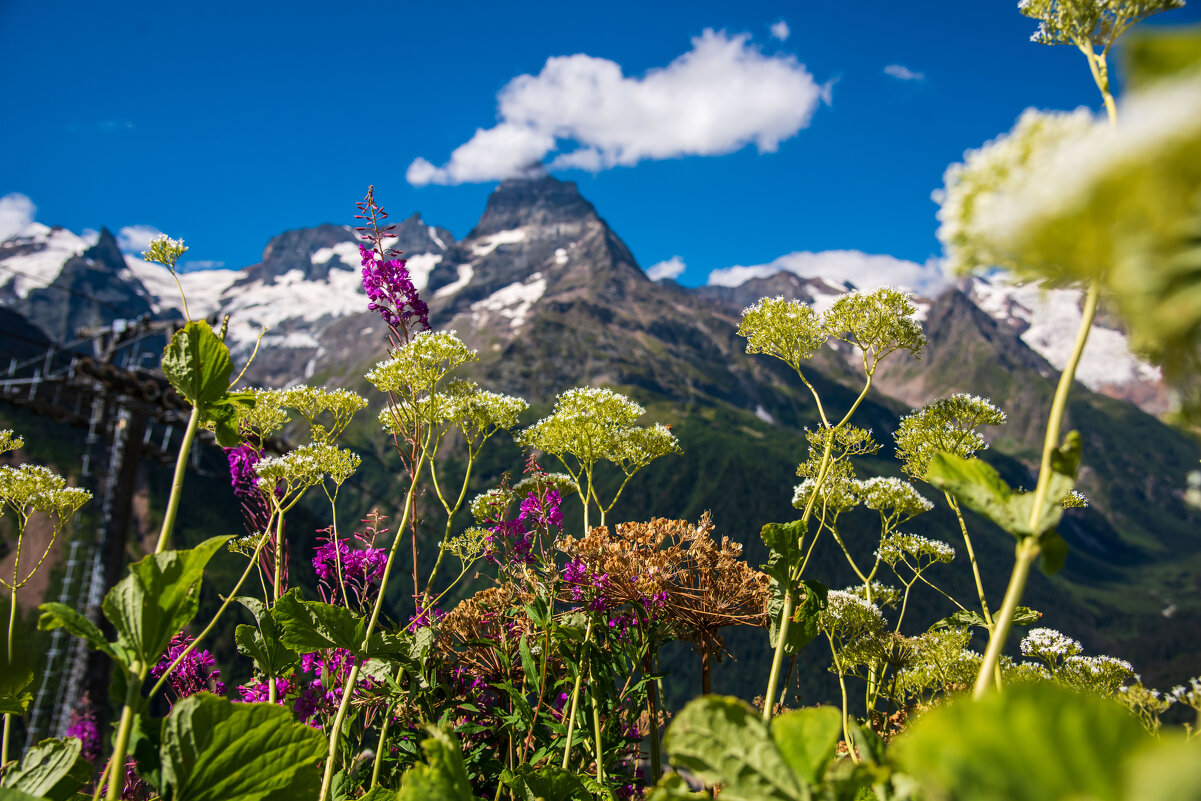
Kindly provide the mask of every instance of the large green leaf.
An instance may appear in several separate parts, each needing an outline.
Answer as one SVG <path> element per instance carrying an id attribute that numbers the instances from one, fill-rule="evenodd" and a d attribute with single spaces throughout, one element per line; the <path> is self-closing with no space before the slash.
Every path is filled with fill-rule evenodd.
<path id="1" fill-rule="evenodd" d="M 1151 739 L 1134 717 L 1116 703 L 1079 695 L 1050 684 L 1015 685 L 976 701 L 964 699 L 928 712 L 892 744 L 892 753 L 899 766 L 928 789 L 929 797 L 961 801 L 1122 801 L 1129 754 L 1147 745 Z"/>
<path id="2" fill-rule="evenodd" d="M 334 648 L 344 649 L 356 654 L 360 653 L 365 635 L 367 621 L 345 607 L 301 599 L 299 589 L 295 588 L 285 593 L 275 604 L 272 615 L 281 628 L 280 641 L 284 646 L 299 653 L 306 653 Z"/>
<path id="3" fill-rule="evenodd" d="M 474 801 L 475 797 L 466 770 L 459 745 L 450 735 L 435 727 L 429 727 L 430 736 L 421 743 L 428 764 L 417 764 L 406 770 L 396 801 Z"/>
<path id="4" fill-rule="evenodd" d="M 1161 79 L 1176 77 L 1183 72 L 1201 69 L 1201 27 L 1188 28 L 1136 30 L 1123 37 L 1122 63 L 1130 89 L 1140 89 Z"/>
<path id="5" fill-rule="evenodd" d="M 761 567 L 783 587 L 787 587 L 794 581 L 793 576 L 803 558 L 802 542 L 807 530 L 807 524 L 802 519 L 786 523 L 768 523 L 761 528 L 761 538 L 769 550 L 769 561 Z"/>
<path id="6" fill-rule="evenodd" d="M 0 801 L 49 801 L 43 796 L 35 796 L 25 792 L 6 787 L 0 787 Z"/>
<path id="7" fill-rule="evenodd" d="M 1201 739 L 1184 740 L 1173 733 L 1133 756 L 1127 773 L 1126 796 L 1127 801 L 1201 801 Z"/>
<path id="8" fill-rule="evenodd" d="M 190 321 L 175 334 L 165 349 L 161 364 L 161 369 L 174 388 L 194 405 L 203 408 L 221 399 L 228 392 L 233 365 L 228 347 L 212 330 L 206 321 Z"/>
<path id="9" fill-rule="evenodd" d="M 91 778 L 92 770 L 90 765 L 81 755 L 81 741 L 75 738 L 43 740 L 28 750 L 19 766 L 8 771 L 3 778 L 3 783 L 6 788 L 53 801 L 65 801 L 70 798 Z"/>
<path id="10" fill-rule="evenodd" d="M 1019 523 L 1014 517 L 1010 502 L 1013 492 L 1009 486 L 991 466 L 977 458 L 966 459 L 948 452 L 939 452 L 932 457 L 925 478 L 930 484 L 950 493 L 964 505 L 992 521 L 1008 532 L 1015 533 Z"/>
<path id="11" fill-rule="evenodd" d="M 790 711 L 772 719 L 770 731 L 772 738 L 784 759 L 795 775 L 811 785 L 820 782 L 825 771 L 834 756 L 836 747 L 842 735 L 842 715 L 840 710 L 830 706 L 822 706 Z"/>
<path id="12" fill-rule="evenodd" d="M 930 631 L 948 627 L 961 628 L 968 628 L 973 627 L 987 629 L 988 625 L 981 613 L 970 610 L 961 610 L 937 621 L 929 627 Z M 1042 618 L 1042 613 L 1024 606 L 1017 606 L 1012 621 L 1012 625 L 1026 626 L 1031 625 Z"/>
<path id="13" fill-rule="evenodd" d="M 664 746 L 676 767 L 693 773 L 708 784 L 722 784 L 721 797 L 726 801 L 797 801 L 810 798 L 808 788 L 791 771 L 757 712 L 739 699 L 711 695 L 695 699 L 681 710 L 669 727 L 664 740 Z"/>
<path id="14" fill-rule="evenodd" d="M 131 565 L 129 574 L 114 586 L 102 602 L 105 615 L 113 624 L 118 634 L 118 645 L 144 666 L 155 662 L 173 637 L 194 617 L 197 611 L 202 577 L 205 566 L 230 537 L 222 536 L 212 538 L 191 549 L 166 551 L 149 555 Z"/>
<path id="15" fill-rule="evenodd" d="M 326 744 L 322 733 L 294 721 L 290 710 L 276 705 L 235 703 L 208 693 L 199 693 L 177 703 L 163 724 L 162 759 L 164 797 L 173 801 L 289 801 L 316 796 L 320 783 L 319 761 L 325 756 Z"/>
<path id="16" fill-rule="evenodd" d="M 111 656 L 116 657 L 111 645 L 97 626 L 73 608 L 57 602 L 48 602 L 38 606 L 41 612 L 38 627 L 42 630 L 64 629 L 74 636 L 84 639 L 91 648 L 101 651 Z"/>
<path id="17" fill-rule="evenodd" d="M 536 769 L 528 765 L 520 765 L 511 770 L 506 768 L 500 776 L 501 783 L 511 791 L 516 801 L 593 801 L 593 796 L 586 788 L 578 776 L 571 772 L 552 765 Z"/>
<path id="18" fill-rule="evenodd" d="M 299 660 L 299 655 L 281 643 L 282 630 L 271 610 L 256 598 L 243 596 L 235 598 L 253 614 L 256 620 L 256 625 L 238 625 L 235 630 L 235 642 L 239 651 L 254 660 L 256 666 L 261 673 L 270 677 L 278 677 Z"/>

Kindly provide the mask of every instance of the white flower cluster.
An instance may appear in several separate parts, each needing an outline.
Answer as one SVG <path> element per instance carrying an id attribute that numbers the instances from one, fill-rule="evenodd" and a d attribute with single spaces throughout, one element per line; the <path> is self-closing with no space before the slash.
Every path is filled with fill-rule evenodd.
<path id="1" fill-rule="evenodd" d="M 883 538 L 876 553 L 877 557 L 894 568 L 902 561 L 918 572 L 937 562 L 948 563 L 955 558 L 955 549 L 947 543 L 919 535 L 897 532 L 893 532 Z M 912 557 L 913 563 L 909 562 L 906 556 Z"/>
<path id="2" fill-rule="evenodd" d="M 823 482 L 818 498 L 825 506 L 828 513 L 840 513 L 854 508 L 859 502 L 858 488 L 861 482 L 840 476 L 832 476 Z M 806 478 L 803 482 L 795 487 L 792 504 L 795 508 L 804 509 L 814 491 L 816 481 L 812 478 Z"/>
<path id="3" fill-rule="evenodd" d="M 1071 489 L 1068 493 L 1061 501 L 1061 507 L 1066 510 L 1072 508 L 1084 508 L 1089 505 L 1088 498 L 1083 493 L 1075 489 Z"/>
<path id="4" fill-rule="evenodd" d="M 281 456 L 263 458 L 255 467 L 258 476 L 257 485 L 264 493 L 272 493 L 281 481 L 286 487 L 285 496 L 318 484 L 329 478 L 337 485 L 343 484 L 361 465 L 361 457 L 348 450 L 324 443 L 310 443 Z"/>
<path id="5" fill-rule="evenodd" d="M 831 590 L 827 596 L 827 606 L 819 613 L 818 626 L 833 640 L 848 642 L 868 634 L 879 632 L 885 625 L 884 617 L 878 606 L 868 602 L 861 595 L 845 590 Z"/>
<path id="6" fill-rule="evenodd" d="M 477 523 L 494 522 L 502 519 L 507 509 L 518 497 L 516 492 L 509 488 L 497 487 L 478 494 L 469 503 L 470 510 Z"/>
<path id="7" fill-rule="evenodd" d="M 164 265 L 174 272 L 177 261 L 188 249 L 182 239 L 176 240 L 171 238 L 165 234 L 161 234 L 151 240 L 147 251 L 140 253 L 145 261 Z"/>
<path id="8" fill-rule="evenodd" d="M 1080 654 L 1083 650 L 1080 643 L 1055 630 L 1047 628 L 1036 628 L 1030 630 L 1027 635 L 1020 643 L 1020 650 L 1023 655 L 1042 659 L 1049 665 L 1054 665 L 1060 660 Z"/>
<path id="9" fill-rule="evenodd" d="M 870 585 L 871 591 L 871 603 L 879 607 L 892 608 L 901 602 L 902 592 L 899 588 L 887 585 L 877 580 L 872 580 Z M 866 585 L 860 584 L 847 588 L 845 591 L 867 601 L 868 589 Z"/>
<path id="10" fill-rule="evenodd" d="M 366 379 L 383 392 L 392 392 L 402 396 L 412 398 L 434 391 L 437 385 L 450 371 L 469 363 L 478 361 L 478 353 L 465 345 L 455 331 L 423 331 L 413 336 L 411 340 L 398 348 L 391 358 L 380 362 L 366 374 Z"/>
<path id="11" fill-rule="evenodd" d="M 945 451 L 964 458 L 970 458 L 978 451 L 988 447 L 984 439 L 975 429 L 983 425 L 1002 425 L 1007 416 L 988 399 L 964 393 L 959 393 L 937 400 L 901 419 L 894 435 L 897 446 L 896 456 L 903 464 L 904 473 L 923 481 L 934 453 Z"/>
<path id="12" fill-rule="evenodd" d="M 240 428 L 252 437 L 258 439 L 261 446 L 272 434 L 282 430 L 291 419 L 283 407 L 285 391 L 276 389 L 253 388 L 254 405 L 250 406 L 239 406 L 239 416 Z"/>
<path id="13" fill-rule="evenodd" d="M 879 511 L 887 516 L 905 520 L 932 509 L 934 504 L 922 496 L 907 482 L 897 477 L 876 477 L 860 482 L 860 491 L 864 504 L 867 508 Z"/>
<path id="14" fill-rule="evenodd" d="M 346 428 L 355 414 L 367 406 L 367 400 L 356 393 L 341 388 L 329 389 L 325 387 L 316 388 L 302 385 L 283 390 L 280 402 L 282 406 L 293 409 L 310 424 L 312 440 L 331 444 Z"/>
<path id="15" fill-rule="evenodd" d="M 33 512 L 40 512 L 54 515 L 64 522 L 91 498 L 91 493 L 81 488 L 67 487 L 65 479 L 44 466 L 26 463 L 16 467 L 5 465 L 0 467 L 0 502 L 22 517 L 26 517 Z"/>
<path id="16" fill-rule="evenodd" d="M 15 435 L 12 430 L 0 430 L 0 454 L 16 450 L 24 446 L 24 442 L 22 438 Z"/>

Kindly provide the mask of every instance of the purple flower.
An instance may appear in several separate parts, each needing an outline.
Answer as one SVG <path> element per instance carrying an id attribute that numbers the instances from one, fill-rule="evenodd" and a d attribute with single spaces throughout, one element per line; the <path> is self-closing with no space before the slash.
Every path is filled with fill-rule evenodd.
<path id="1" fill-rule="evenodd" d="M 90 701 L 89 696 L 85 693 L 78 708 L 71 710 L 69 718 L 69 726 L 65 734 L 66 737 L 73 737 L 81 741 L 81 753 L 88 762 L 95 762 L 100 756 L 100 735 L 96 721 L 95 711 Z"/>
<path id="2" fill-rule="evenodd" d="M 418 605 L 417 610 L 418 614 L 410 617 L 407 630 L 412 632 L 435 625 L 439 621 L 446 616 L 446 612 L 435 607 L 428 609 Z"/>
<path id="3" fill-rule="evenodd" d="M 557 491 L 551 489 L 546 494 L 545 498 L 540 498 L 536 493 L 532 492 L 522 501 L 520 513 L 518 519 L 528 525 L 547 527 L 551 526 L 562 527 L 563 517 L 560 509 L 561 498 Z"/>
<path id="4" fill-rule="evenodd" d="M 237 687 L 241 702 L 252 703 L 262 703 L 269 702 L 270 695 L 268 682 L 258 681 Z M 289 681 L 285 678 L 275 678 L 277 704 L 282 704 L 289 689 Z"/>
<path id="5" fill-rule="evenodd" d="M 178 700 L 199 692 L 207 691 L 219 694 L 224 692 L 224 685 L 220 680 L 220 671 L 212 654 L 206 650 L 193 649 L 170 674 L 167 681 Z M 161 678 L 193 640 L 180 632 L 172 638 L 167 651 L 151 670 L 151 677 Z"/>
<path id="6" fill-rule="evenodd" d="M 501 563 L 502 555 L 506 557 L 509 564 L 531 564 L 534 560 L 533 550 L 534 540 L 533 532 L 527 529 L 524 522 L 519 518 L 513 521 L 501 521 L 490 529 L 491 533 L 486 537 L 485 557 L 497 564 Z"/>
<path id="7" fill-rule="evenodd" d="M 387 560 L 387 551 L 383 548 L 352 548 L 349 539 L 339 539 L 335 541 L 332 537 L 316 549 L 312 562 L 323 598 L 329 603 L 350 603 L 351 599 L 342 599 L 342 585 L 345 584 L 347 594 L 353 594 L 358 603 L 367 602 L 367 592 L 375 588 L 381 580 Z M 341 582 L 338 573 L 339 563 L 341 568 Z M 360 543 L 365 542 L 355 534 Z"/>
<path id="8" fill-rule="evenodd" d="M 408 272 L 405 260 L 396 259 L 382 260 L 377 257 L 376 253 L 360 244 L 362 271 L 362 285 L 369 299 L 368 309 L 377 312 L 392 329 L 408 331 L 408 322 L 415 318 L 423 330 L 429 330 L 428 306 L 421 300 Z"/>
<path id="9" fill-rule="evenodd" d="M 258 495 L 256 484 L 258 478 L 256 467 L 262 456 L 260 451 L 246 442 L 234 448 L 225 448 L 231 477 L 231 483 L 235 495 L 242 499 L 254 497 Z"/>

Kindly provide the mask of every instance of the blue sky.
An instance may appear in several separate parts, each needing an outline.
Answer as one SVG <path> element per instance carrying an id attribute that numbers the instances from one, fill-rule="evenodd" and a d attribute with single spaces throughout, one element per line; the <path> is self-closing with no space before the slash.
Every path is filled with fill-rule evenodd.
<path id="1" fill-rule="evenodd" d="M 398 219 L 416 211 L 462 238 L 479 217 L 497 175 L 521 157 L 588 165 L 555 169 L 553 174 L 575 181 L 646 267 L 679 257 L 682 284 L 704 284 L 715 269 L 767 263 L 797 252 L 855 251 L 877 255 L 880 270 L 915 270 L 939 254 L 932 192 L 949 162 L 1010 127 L 1023 108 L 1099 108 L 1099 97 L 1078 51 L 1029 43 L 1034 26 L 1010 1 L 958 0 L 833 2 L 379 3 L 114 3 L 0 0 L 0 69 L 5 79 L 4 125 L 0 125 L 0 224 L 31 212 L 39 222 L 81 230 L 153 228 L 187 240 L 191 260 L 240 267 L 257 262 L 268 239 L 282 230 L 327 222 L 352 223 L 355 203 L 371 182 L 381 203 Z M 1160 25 L 1197 23 L 1201 3 L 1156 17 Z M 481 130 L 493 132 L 451 158 Z"/>

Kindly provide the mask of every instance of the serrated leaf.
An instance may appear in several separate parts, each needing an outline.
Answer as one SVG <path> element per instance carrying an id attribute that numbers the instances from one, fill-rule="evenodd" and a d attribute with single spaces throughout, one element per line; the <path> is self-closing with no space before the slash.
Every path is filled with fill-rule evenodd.
<path id="1" fill-rule="evenodd" d="M 274 608 L 273 615 L 281 629 L 280 639 L 283 645 L 299 654 L 334 648 L 341 648 L 360 656 L 366 629 L 366 620 L 344 607 L 302 599 L 298 589 L 294 588 L 280 597 Z"/>
<path id="2" fill-rule="evenodd" d="M 811 797 L 808 790 L 792 772 L 770 736 L 767 726 L 753 709 L 739 699 L 711 695 L 692 700 L 673 720 L 665 736 L 664 745 L 675 767 L 691 772 L 710 785 L 723 784 L 722 796 L 725 801 L 797 801 Z"/>
<path id="3" fill-rule="evenodd" d="M 40 630 L 50 630 L 62 628 L 72 635 L 85 640 L 91 648 L 101 651 L 115 658 L 116 656 L 110 644 L 97 626 L 77 611 L 63 604 L 49 601 L 38 606 L 41 613 L 38 624 Z"/>
<path id="4" fill-rule="evenodd" d="M 91 778 L 92 770 L 90 765 L 81 755 L 81 743 L 77 738 L 45 739 L 27 751 L 19 766 L 9 770 L 3 778 L 5 788 L 53 801 L 65 801 L 73 796 Z"/>
<path id="5" fill-rule="evenodd" d="M 902 770 L 914 776 L 932 797 L 981 801 L 1063 801 L 1088 798 L 1092 801 L 1123 801 L 1123 762 L 1129 755 L 1152 741 L 1134 717 L 1115 703 L 1075 694 L 1051 684 L 1015 685 L 978 700 L 963 699 L 929 711 L 892 743 L 891 755 Z"/>
<path id="6" fill-rule="evenodd" d="M 421 743 L 427 764 L 416 764 L 407 770 L 402 779 L 397 801 L 474 801 L 475 797 L 468 777 L 459 745 L 455 739 L 437 727 L 429 727 L 430 736 Z"/>
<path id="7" fill-rule="evenodd" d="M 228 391 L 233 364 L 228 347 L 212 330 L 206 321 L 190 321 L 175 334 L 165 349 L 161 364 L 162 371 L 174 388 L 190 402 L 202 409 L 220 399 Z"/>
<path id="8" fill-rule="evenodd" d="M 258 599 L 243 596 L 235 598 L 253 614 L 256 620 L 256 625 L 238 625 L 235 630 L 235 642 L 239 651 L 254 660 L 256 666 L 261 673 L 269 677 L 279 677 L 300 659 L 298 654 L 285 646 L 280 639 L 282 632 L 271 611 Z"/>
<path id="9" fill-rule="evenodd" d="M 828 588 L 817 580 L 804 580 L 799 583 L 788 630 L 785 652 L 790 655 L 802 648 L 814 639 L 819 633 L 817 623 L 820 612 L 825 608 Z M 768 612 L 770 625 L 769 636 L 772 647 L 778 642 L 784 602 L 783 596 L 779 590 L 779 584 L 772 582 L 772 594 L 768 604 Z"/>
<path id="10" fill-rule="evenodd" d="M 171 550 L 149 555 L 130 565 L 130 573 L 109 591 L 103 602 L 104 615 L 113 623 L 118 635 L 117 645 L 145 667 L 154 664 L 171 640 L 196 615 L 204 569 L 215 554 L 231 538 L 225 535 L 209 539 L 192 549 Z"/>
<path id="11" fill-rule="evenodd" d="M 283 707 L 267 704 L 235 703 L 208 693 L 199 693 L 177 703 L 163 725 L 162 762 L 165 795 L 175 801 L 289 801 L 316 796 L 320 783 L 318 764 L 326 752 L 325 735 L 293 720 L 291 712 Z"/>
<path id="12" fill-rule="evenodd" d="M 536 770 L 529 765 L 518 765 L 513 770 L 505 769 L 501 775 L 501 783 L 512 791 L 520 801 L 593 801 L 593 797 L 576 774 L 555 766 L 546 766 Z"/>
<path id="13" fill-rule="evenodd" d="M 830 706 L 821 706 L 786 712 L 772 720 L 770 731 L 773 740 L 784 759 L 795 775 L 811 785 L 819 783 L 828 765 L 834 757 L 836 747 L 842 735 L 842 715 L 840 710 Z"/>
<path id="14" fill-rule="evenodd" d="M 794 572 L 798 569 L 803 557 L 802 542 L 807 530 L 807 524 L 802 519 L 786 523 L 768 523 L 761 528 L 761 538 L 769 550 L 768 562 L 762 566 L 765 573 L 774 578 L 783 587 L 787 587 L 792 583 Z"/>

